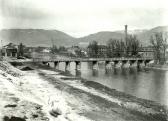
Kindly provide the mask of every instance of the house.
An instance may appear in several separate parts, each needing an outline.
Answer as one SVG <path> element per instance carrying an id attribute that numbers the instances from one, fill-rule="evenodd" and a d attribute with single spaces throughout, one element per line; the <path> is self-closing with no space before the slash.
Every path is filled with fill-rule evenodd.
<path id="1" fill-rule="evenodd" d="M 18 50 L 18 46 L 12 43 L 10 43 L 2 47 L 2 56 L 9 57 L 17 57 Z"/>

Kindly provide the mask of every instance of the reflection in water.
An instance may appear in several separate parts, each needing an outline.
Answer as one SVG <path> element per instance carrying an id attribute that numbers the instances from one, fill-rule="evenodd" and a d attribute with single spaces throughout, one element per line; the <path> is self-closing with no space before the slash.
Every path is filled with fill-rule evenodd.
<path id="1" fill-rule="evenodd" d="M 81 71 L 80 70 L 76 70 L 75 68 L 75 76 L 80 77 L 81 77 Z"/>
<path id="2" fill-rule="evenodd" d="M 105 69 L 105 68 L 104 64 L 99 64 L 99 68 L 97 69 L 92 69 L 92 64 L 90 63 L 82 62 L 81 66 L 81 70 L 75 70 L 75 63 L 71 62 L 69 72 L 75 76 L 79 76 L 86 79 L 97 82 L 114 89 L 136 96 L 141 98 L 148 99 L 158 102 L 162 104 L 168 105 L 168 71 L 155 70 L 143 69 L 140 70 L 135 68 L 125 69 L 114 69 L 116 68 L 109 69 Z M 59 69 L 64 71 L 65 67 L 64 68 L 65 64 L 63 63 L 59 64 Z"/>
<path id="3" fill-rule="evenodd" d="M 92 72 L 92 76 L 97 77 L 98 77 L 98 70 L 97 69 L 93 69 Z"/>

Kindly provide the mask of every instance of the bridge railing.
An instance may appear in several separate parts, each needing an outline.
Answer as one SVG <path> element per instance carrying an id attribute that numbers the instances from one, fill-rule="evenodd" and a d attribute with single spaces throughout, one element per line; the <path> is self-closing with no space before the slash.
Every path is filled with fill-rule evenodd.
<path id="1" fill-rule="evenodd" d="M 39 62 L 48 61 L 48 62 L 55 61 L 116 61 L 131 60 L 153 60 L 153 58 L 125 58 L 121 57 L 123 58 L 33 58 L 34 63 L 35 62 Z"/>

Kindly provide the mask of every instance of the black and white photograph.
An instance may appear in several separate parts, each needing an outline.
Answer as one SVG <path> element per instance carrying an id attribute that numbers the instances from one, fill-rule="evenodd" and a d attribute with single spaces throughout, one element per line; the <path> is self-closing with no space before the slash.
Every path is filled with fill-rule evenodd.
<path id="1" fill-rule="evenodd" d="M 168 0 L 0 0 L 0 121 L 168 121 L 168 11 Z"/>

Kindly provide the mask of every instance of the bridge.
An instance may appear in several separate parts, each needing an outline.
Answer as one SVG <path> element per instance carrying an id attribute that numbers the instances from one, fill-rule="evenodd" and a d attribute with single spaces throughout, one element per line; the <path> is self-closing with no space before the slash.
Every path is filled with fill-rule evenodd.
<path id="1" fill-rule="evenodd" d="M 98 66 L 98 62 L 102 62 L 102 60 L 105 64 L 105 68 L 113 63 L 113 64 L 115 68 L 124 67 L 122 68 L 131 67 L 138 67 L 138 68 L 142 66 L 146 66 L 149 62 L 153 60 L 153 58 L 128 58 L 122 57 L 120 58 L 33 58 L 32 62 L 39 63 L 48 64 L 49 66 L 49 63 L 53 62 L 56 69 L 57 68 L 58 70 L 59 66 L 60 61 L 61 62 L 65 62 L 65 69 L 68 69 L 70 67 L 70 63 L 73 62 L 75 62 L 76 66 L 76 70 L 77 69 L 79 70 L 81 67 L 81 62 L 91 62 L 93 68 Z"/>

